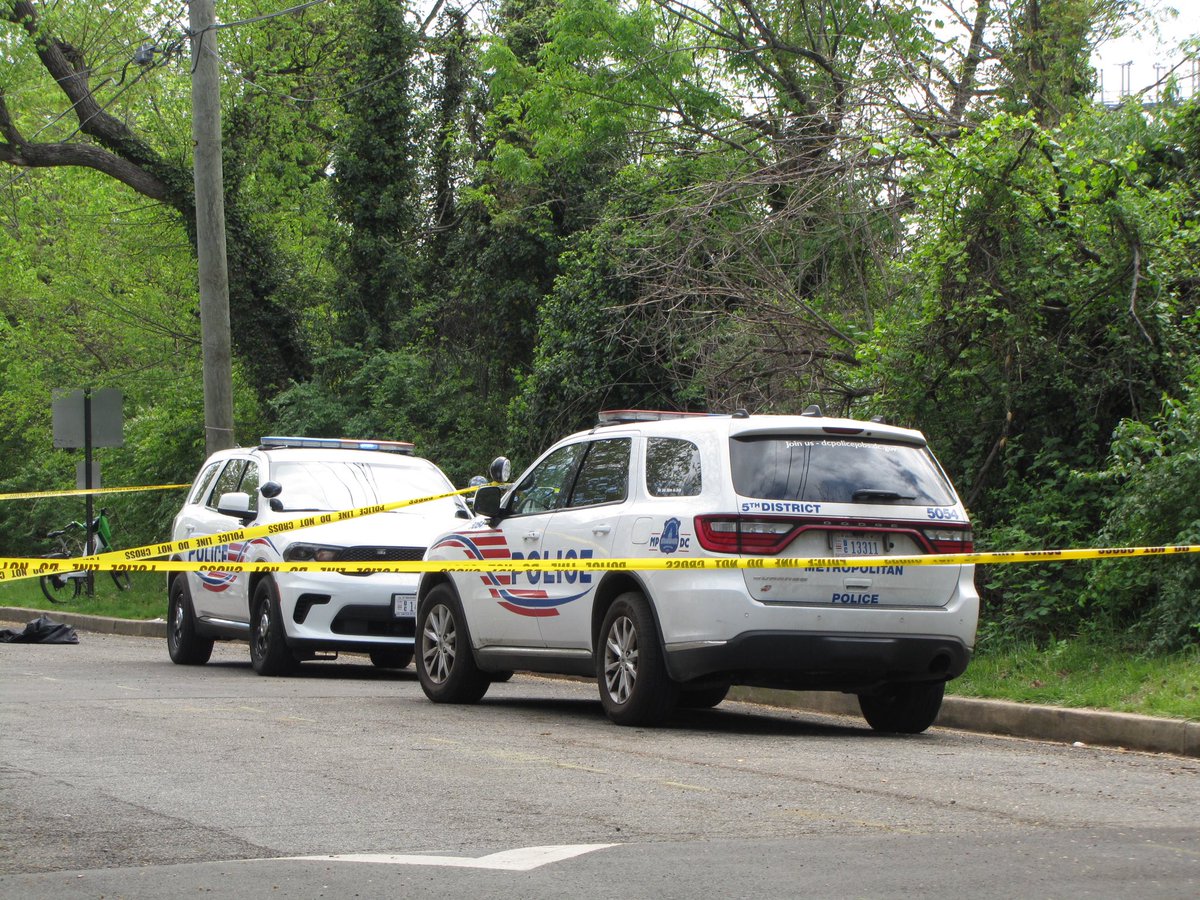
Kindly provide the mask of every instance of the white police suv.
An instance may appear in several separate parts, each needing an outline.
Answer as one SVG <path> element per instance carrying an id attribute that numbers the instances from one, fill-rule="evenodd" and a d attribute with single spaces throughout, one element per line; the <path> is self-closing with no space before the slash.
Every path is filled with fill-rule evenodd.
<path id="1" fill-rule="evenodd" d="M 175 558 L 213 564 L 210 570 L 169 574 L 168 650 L 172 661 L 183 665 L 207 663 L 216 639 L 249 640 L 252 665 L 259 674 L 284 674 L 304 659 L 335 657 L 337 651 L 367 653 L 376 666 L 402 668 L 412 660 L 417 575 L 396 573 L 229 573 L 221 571 L 221 562 L 340 561 L 419 561 L 435 537 L 471 516 L 464 501 L 456 496 L 371 515 L 177 554 Z M 173 540 L 201 537 L 249 526 L 293 520 L 310 513 L 341 511 L 453 492 L 452 483 L 433 462 L 413 456 L 411 443 L 289 437 L 264 437 L 258 447 L 217 452 L 205 462 L 173 524 Z"/>
<path id="2" fill-rule="evenodd" d="M 875 422 L 828 418 L 813 406 L 802 415 L 685 415 L 630 411 L 602 414 L 598 427 L 564 438 L 542 455 L 508 491 L 482 486 L 474 498 L 478 519 L 439 538 L 426 554 L 429 560 L 635 560 L 631 565 L 595 571 L 468 571 L 422 575 L 417 610 L 417 673 L 427 697 L 438 702 L 476 703 L 494 681 L 516 670 L 595 676 L 606 714 L 618 724 L 654 724 L 676 707 L 710 707 L 722 702 L 731 684 L 854 692 L 870 726 L 883 731 L 918 733 L 934 723 L 946 682 L 964 672 L 973 649 L 979 604 L 970 564 L 912 565 L 910 560 L 932 554 L 971 552 L 973 537 L 966 511 L 920 433 Z M 823 559 L 819 568 L 763 568 L 754 564 L 776 556 Z M 639 559 L 666 561 L 667 568 L 638 570 Z"/>

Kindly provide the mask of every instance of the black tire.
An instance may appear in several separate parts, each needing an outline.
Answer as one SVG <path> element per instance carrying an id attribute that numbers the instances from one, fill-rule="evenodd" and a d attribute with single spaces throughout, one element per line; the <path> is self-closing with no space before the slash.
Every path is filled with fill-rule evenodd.
<path id="1" fill-rule="evenodd" d="M 516 674 L 512 671 L 502 671 L 498 672 L 489 672 L 489 677 L 492 683 L 502 683 L 507 682 Z"/>
<path id="2" fill-rule="evenodd" d="M 679 707 L 689 709 L 707 709 L 715 707 L 725 700 L 731 687 L 729 684 L 717 685 L 693 689 L 681 688 L 679 698 Z"/>
<path id="3" fill-rule="evenodd" d="M 397 669 L 405 669 L 411 662 L 414 655 L 414 649 L 405 646 L 395 647 L 388 646 L 374 649 L 369 652 L 370 660 L 375 667 Z"/>
<path id="4" fill-rule="evenodd" d="M 423 691 L 430 700 L 441 703 L 471 704 L 480 701 L 492 683 L 490 675 L 478 668 L 474 657 L 468 630 L 459 600 L 449 585 L 441 584 L 434 587 L 421 602 L 416 615 L 416 669 Z"/>
<path id="5" fill-rule="evenodd" d="M 664 721 L 674 708 L 678 697 L 678 685 L 669 678 L 656 624 L 649 603 L 641 592 L 628 592 L 618 596 L 606 613 L 600 631 L 597 652 L 597 678 L 602 705 L 611 721 L 620 725 L 656 725 Z"/>
<path id="6" fill-rule="evenodd" d="M 258 674 L 266 676 L 284 675 L 293 671 L 297 664 L 296 658 L 287 644 L 276 590 L 271 578 L 264 578 L 257 584 L 251 606 L 250 651 L 252 666 Z"/>
<path id="7" fill-rule="evenodd" d="M 83 579 L 66 577 L 67 573 L 53 573 L 39 577 L 39 582 L 42 592 L 51 603 L 64 603 L 76 599 L 81 591 Z M 57 552 L 45 555 L 49 559 L 66 559 L 70 558 L 67 553 Z"/>
<path id="8" fill-rule="evenodd" d="M 119 591 L 129 590 L 132 584 L 130 574 L 125 571 L 110 570 L 110 574 L 115 585 Z"/>
<path id="9" fill-rule="evenodd" d="M 186 577 L 182 573 L 171 582 L 169 590 L 167 642 L 170 657 L 173 662 L 180 665 L 202 665 L 210 659 L 214 644 L 214 640 L 201 637 L 197 634 L 194 611 Z"/>
<path id="10" fill-rule="evenodd" d="M 859 705 L 865 719 L 874 730 L 891 733 L 916 734 L 923 732 L 931 726 L 938 716 L 944 695 L 945 682 L 931 684 L 892 684 L 877 693 L 859 695 Z"/>

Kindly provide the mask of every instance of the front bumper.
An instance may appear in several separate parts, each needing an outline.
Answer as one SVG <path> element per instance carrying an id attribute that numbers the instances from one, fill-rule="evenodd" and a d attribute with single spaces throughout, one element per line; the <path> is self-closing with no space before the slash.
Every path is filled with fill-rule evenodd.
<path id="1" fill-rule="evenodd" d="M 382 646 L 413 646 L 415 631 L 414 616 L 393 616 L 393 596 L 399 594 L 416 595 L 417 579 L 416 574 L 382 573 L 365 576 L 352 576 L 324 573 L 292 573 L 285 576 L 275 575 L 287 644 L 297 647 L 353 650 Z"/>

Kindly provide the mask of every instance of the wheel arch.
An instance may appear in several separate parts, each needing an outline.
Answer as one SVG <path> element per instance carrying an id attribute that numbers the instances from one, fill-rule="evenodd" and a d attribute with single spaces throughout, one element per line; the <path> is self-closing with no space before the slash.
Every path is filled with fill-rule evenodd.
<path id="1" fill-rule="evenodd" d="M 185 579 L 186 586 L 186 572 L 180 571 L 169 571 L 165 573 L 166 590 L 168 599 L 176 581 L 181 578 Z M 170 561 L 175 562 L 183 561 L 183 557 L 177 554 L 170 557 Z"/>
<path id="2" fill-rule="evenodd" d="M 252 618 L 254 613 L 254 606 L 255 596 L 259 586 L 264 581 L 273 581 L 271 572 L 251 572 L 248 579 L 245 599 L 246 601 L 246 611 L 249 622 Z M 275 593 L 278 598 L 279 592 L 277 584 L 275 587 Z M 271 562 L 268 560 L 253 560 L 256 562 Z M 282 609 L 281 612 L 281 621 L 282 619 Z"/>
<path id="3" fill-rule="evenodd" d="M 418 606 L 431 591 L 436 587 L 442 584 L 448 584 L 456 597 L 459 597 L 457 590 L 452 580 L 447 572 L 437 572 L 433 573 L 426 573 L 421 576 L 418 583 L 418 587 L 417 602 Z"/>
<path id="4" fill-rule="evenodd" d="M 658 610 L 645 584 L 637 574 L 629 571 L 615 571 L 605 574 L 597 588 L 593 602 L 590 631 L 593 658 L 598 651 L 600 630 L 609 607 L 622 594 L 632 591 L 640 593 L 645 597 L 654 620 L 660 646 L 665 651 L 661 625 Z"/>

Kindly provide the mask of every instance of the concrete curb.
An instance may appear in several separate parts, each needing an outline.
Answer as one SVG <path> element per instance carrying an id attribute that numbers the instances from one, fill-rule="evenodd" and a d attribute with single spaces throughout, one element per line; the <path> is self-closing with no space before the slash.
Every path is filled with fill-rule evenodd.
<path id="1" fill-rule="evenodd" d="M 1140 751 L 1200 757 L 1200 721 L 1171 719 L 1130 714 L 947 696 L 935 726 L 976 732 L 1071 744 L 1078 743 Z M 0 607 L 0 621 L 23 623 L 44 614 L 84 631 L 136 636 L 166 638 L 165 620 L 125 620 L 63 611 Z M 835 715 L 861 717 L 856 698 L 851 695 L 827 692 L 788 691 L 735 687 L 730 694 L 731 699 Z"/>
<path id="2" fill-rule="evenodd" d="M 0 607 L 0 621 L 24 624 L 40 616 L 45 615 L 57 622 L 67 623 L 78 630 L 122 635 L 166 638 L 166 620 L 129 620 L 56 610 L 42 610 L 13 607 Z"/>
<path id="3" fill-rule="evenodd" d="M 953 729 L 1055 742 L 1113 747 L 1130 750 L 1200 757 L 1200 721 L 1165 718 L 1088 709 L 1075 709 L 993 700 L 946 696 L 935 726 Z M 798 692 L 736 687 L 730 692 L 730 698 L 771 705 L 845 716 L 862 717 L 854 695 L 825 692 Z"/>

